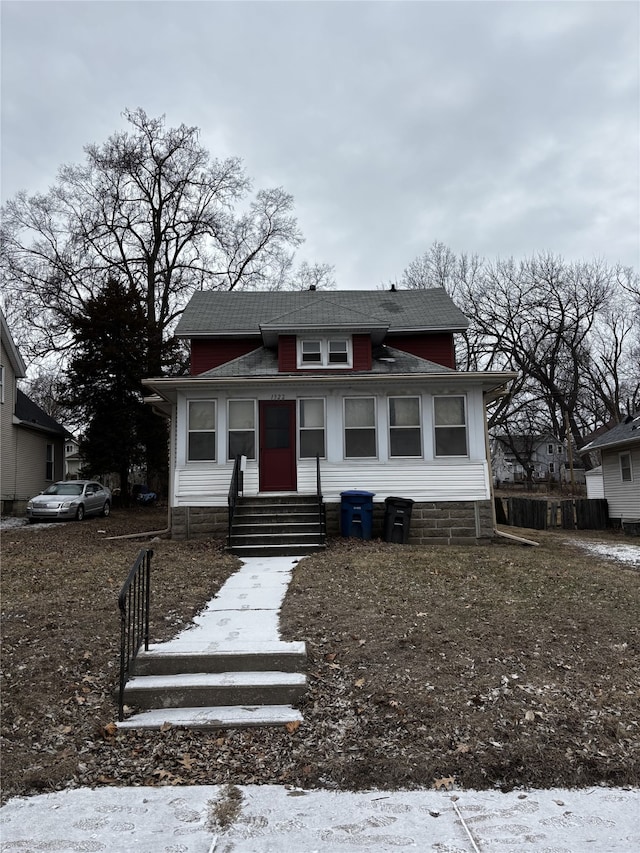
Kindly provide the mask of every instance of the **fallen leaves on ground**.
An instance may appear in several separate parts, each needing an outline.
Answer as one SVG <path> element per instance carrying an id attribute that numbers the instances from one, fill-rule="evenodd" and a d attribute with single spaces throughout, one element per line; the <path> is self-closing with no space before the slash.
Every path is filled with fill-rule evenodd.
<path id="1" fill-rule="evenodd" d="M 285 639 L 307 641 L 309 687 L 300 705 L 305 721 L 298 726 L 219 731 L 186 730 L 167 725 L 158 731 L 118 731 L 114 725 L 119 653 L 118 591 L 144 540 L 109 540 L 97 530 L 106 528 L 109 535 L 159 529 L 158 513 L 118 512 L 106 520 L 14 530 L 3 535 L 2 608 L 2 725 L 3 797 L 87 785 L 286 784 L 308 788 L 353 789 L 429 786 L 450 779 L 459 787 L 494 788 L 640 784 L 638 697 L 640 693 L 640 658 L 638 573 L 571 547 L 567 533 L 536 533 L 538 549 L 503 543 L 485 547 L 417 547 L 337 540 L 325 552 L 298 562 L 280 619 Z M 220 541 L 153 541 L 152 638 L 166 640 L 189 623 L 237 566 Z"/>

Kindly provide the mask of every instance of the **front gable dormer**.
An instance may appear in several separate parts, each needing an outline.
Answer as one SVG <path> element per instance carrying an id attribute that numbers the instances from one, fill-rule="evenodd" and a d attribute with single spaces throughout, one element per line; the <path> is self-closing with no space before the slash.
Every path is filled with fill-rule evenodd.
<path id="1" fill-rule="evenodd" d="M 349 333 L 342 330 L 305 330 L 295 334 L 282 334 L 277 338 L 279 371 L 283 373 L 314 371 L 318 372 L 337 371 L 364 371 L 371 370 L 372 362 L 372 352 L 371 335 L 367 333 Z"/>

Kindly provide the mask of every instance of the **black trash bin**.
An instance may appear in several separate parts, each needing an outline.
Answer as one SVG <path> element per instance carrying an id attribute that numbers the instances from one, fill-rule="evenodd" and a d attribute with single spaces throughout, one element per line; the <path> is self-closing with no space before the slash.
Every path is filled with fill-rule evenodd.
<path id="1" fill-rule="evenodd" d="M 412 508 L 414 501 L 409 499 L 394 497 L 389 497 L 385 499 L 385 509 L 383 539 L 387 542 L 402 543 L 407 543 L 409 536 Z"/>
<path id="2" fill-rule="evenodd" d="M 341 532 L 343 537 L 355 537 L 367 540 L 372 539 L 373 516 L 373 497 L 375 493 L 362 490 L 350 490 L 341 492 Z"/>

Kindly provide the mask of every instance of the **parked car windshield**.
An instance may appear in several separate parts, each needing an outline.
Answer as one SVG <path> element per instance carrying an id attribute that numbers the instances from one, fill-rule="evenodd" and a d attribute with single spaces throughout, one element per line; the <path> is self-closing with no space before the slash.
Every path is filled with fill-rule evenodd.
<path id="1" fill-rule="evenodd" d="M 48 495 L 72 495 L 74 496 L 81 495 L 83 490 L 83 485 L 74 483 L 56 483 L 46 489 L 43 494 Z"/>

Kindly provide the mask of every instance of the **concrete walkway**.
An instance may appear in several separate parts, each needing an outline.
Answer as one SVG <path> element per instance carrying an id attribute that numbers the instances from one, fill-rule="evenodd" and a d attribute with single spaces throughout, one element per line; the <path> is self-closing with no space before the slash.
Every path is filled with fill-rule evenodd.
<path id="1" fill-rule="evenodd" d="M 211 655 L 223 657 L 233 668 L 233 660 L 258 653 L 273 660 L 272 672 L 235 673 L 231 670 L 207 679 L 215 686 L 233 688 L 238 680 L 251 691 L 251 685 L 257 691 L 269 684 L 304 691 L 305 674 L 293 672 L 278 672 L 284 658 L 301 658 L 304 670 L 305 643 L 301 642 L 285 642 L 279 636 L 279 612 L 296 564 L 300 557 L 246 557 L 240 569 L 225 582 L 218 593 L 188 627 L 170 641 L 151 645 L 148 651 L 140 653 L 138 661 Z M 303 720 L 300 712 L 288 704 L 266 704 L 256 705 L 243 702 L 238 705 L 168 708 L 140 712 L 118 724 L 119 728 L 160 728 L 165 722 L 177 726 L 205 727 L 210 726 L 224 727 L 266 725 L 278 725 Z M 203 677 L 185 673 L 181 676 L 132 678 L 128 686 L 133 688 L 143 680 L 152 688 L 171 684 L 172 689 L 188 688 L 193 681 Z"/>
<path id="2" fill-rule="evenodd" d="M 396 853 L 399 849 L 443 853 L 630 853 L 640 849 L 640 790 L 593 788 L 583 790 L 515 791 L 510 793 L 443 790 L 347 792 L 309 791 L 270 785 L 264 786 L 131 787 L 70 790 L 27 798 L 14 798 L 0 809 L 0 852 L 54 851 L 65 853 L 271 853 L 337 853 L 357 850 L 369 853 Z M 262 647 L 290 648 L 278 634 L 278 613 L 296 562 L 295 558 L 249 558 L 196 620 L 171 642 L 154 647 L 151 652 L 198 653 L 234 649 L 240 652 Z"/>

